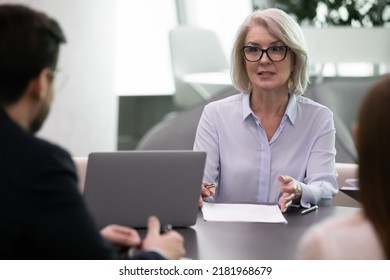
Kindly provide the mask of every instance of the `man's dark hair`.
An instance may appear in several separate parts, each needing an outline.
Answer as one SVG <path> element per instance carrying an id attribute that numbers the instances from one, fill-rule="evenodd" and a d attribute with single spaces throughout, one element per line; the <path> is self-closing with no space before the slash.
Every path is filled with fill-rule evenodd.
<path id="1" fill-rule="evenodd" d="M 38 76 L 41 71 L 45 68 L 49 68 L 55 70 L 58 58 L 60 44 L 65 42 L 65 36 L 58 23 L 43 13 L 35 11 L 28 7 L 21 5 L 4 4 L 6 5 L 0 5 L 0 106 L 10 104 L 18 100 L 27 86 L 30 80 Z"/>

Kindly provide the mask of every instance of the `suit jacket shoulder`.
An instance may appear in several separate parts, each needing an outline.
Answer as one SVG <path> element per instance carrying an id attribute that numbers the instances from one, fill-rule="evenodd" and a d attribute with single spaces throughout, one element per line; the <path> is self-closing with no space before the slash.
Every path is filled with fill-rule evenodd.
<path id="1" fill-rule="evenodd" d="M 120 258 L 117 253 L 102 237 L 87 209 L 78 188 L 76 170 L 70 154 L 62 148 L 47 141 L 35 137 L 14 123 L 0 109 L 0 249 L 0 259 L 109 259 Z M 146 253 L 138 258 L 155 259 L 160 257 Z"/>

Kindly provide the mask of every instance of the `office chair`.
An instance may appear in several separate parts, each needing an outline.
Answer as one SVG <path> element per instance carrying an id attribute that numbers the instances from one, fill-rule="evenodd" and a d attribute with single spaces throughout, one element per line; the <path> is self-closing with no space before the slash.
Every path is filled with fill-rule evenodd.
<path id="1" fill-rule="evenodd" d="M 228 62 L 223 49 L 217 36 L 213 31 L 194 27 L 180 26 L 169 31 L 169 36 L 170 48 L 172 68 L 176 90 L 174 96 L 175 105 L 179 108 L 184 108 L 201 101 L 206 100 L 222 91 L 228 87 L 231 87 L 230 83 L 219 84 L 215 81 L 204 83 L 202 81 L 191 83 L 185 81 L 189 74 L 204 73 L 222 73 L 229 75 L 228 71 L 229 67 Z"/>
<path id="2" fill-rule="evenodd" d="M 79 189 L 79 190 L 82 194 L 84 190 L 85 180 L 86 174 L 88 161 L 88 157 L 74 157 L 71 159 L 73 159 L 78 177 Z"/>
<path id="3" fill-rule="evenodd" d="M 239 93 L 236 89 L 232 88 L 212 97 L 211 99 L 202 101 L 181 111 L 169 113 L 163 120 L 152 127 L 139 141 L 135 149 L 138 150 L 192 150 L 199 120 L 203 111 L 205 105 L 212 101 L 224 98 Z"/>
<path id="4" fill-rule="evenodd" d="M 325 78 L 323 82 L 310 87 L 305 94 L 305 96 L 310 98 L 317 102 L 326 106 L 333 112 L 336 132 L 336 148 L 337 152 L 336 157 L 336 162 L 341 163 L 357 163 L 357 153 L 352 134 L 352 127 L 357 119 L 357 115 L 361 101 L 369 87 L 377 77 L 335 77 L 333 78 Z"/>

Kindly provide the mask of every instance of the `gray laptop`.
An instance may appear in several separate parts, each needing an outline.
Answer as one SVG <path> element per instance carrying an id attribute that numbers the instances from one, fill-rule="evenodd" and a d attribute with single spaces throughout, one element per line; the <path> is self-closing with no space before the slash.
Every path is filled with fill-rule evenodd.
<path id="1" fill-rule="evenodd" d="M 206 152 L 192 151 L 119 151 L 115 152 L 101 152 L 91 153 L 88 158 L 84 195 L 86 203 L 99 228 L 103 227 L 109 224 L 121 224 L 136 228 L 145 228 L 147 224 L 147 218 L 152 215 L 159 217 L 161 224 L 170 224 L 175 227 L 187 227 L 195 224 L 199 210 L 198 206 L 206 156 Z"/>

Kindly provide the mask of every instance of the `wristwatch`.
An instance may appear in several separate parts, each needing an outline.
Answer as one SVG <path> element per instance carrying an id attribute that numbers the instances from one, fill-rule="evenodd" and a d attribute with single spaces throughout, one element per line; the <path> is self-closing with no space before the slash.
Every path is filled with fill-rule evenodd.
<path id="1" fill-rule="evenodd" d="M 297 182 L 295 191 L 295 195 L 298 196 L 302 196 L 302 187 L 300 183 L 298 182 Z"/>

